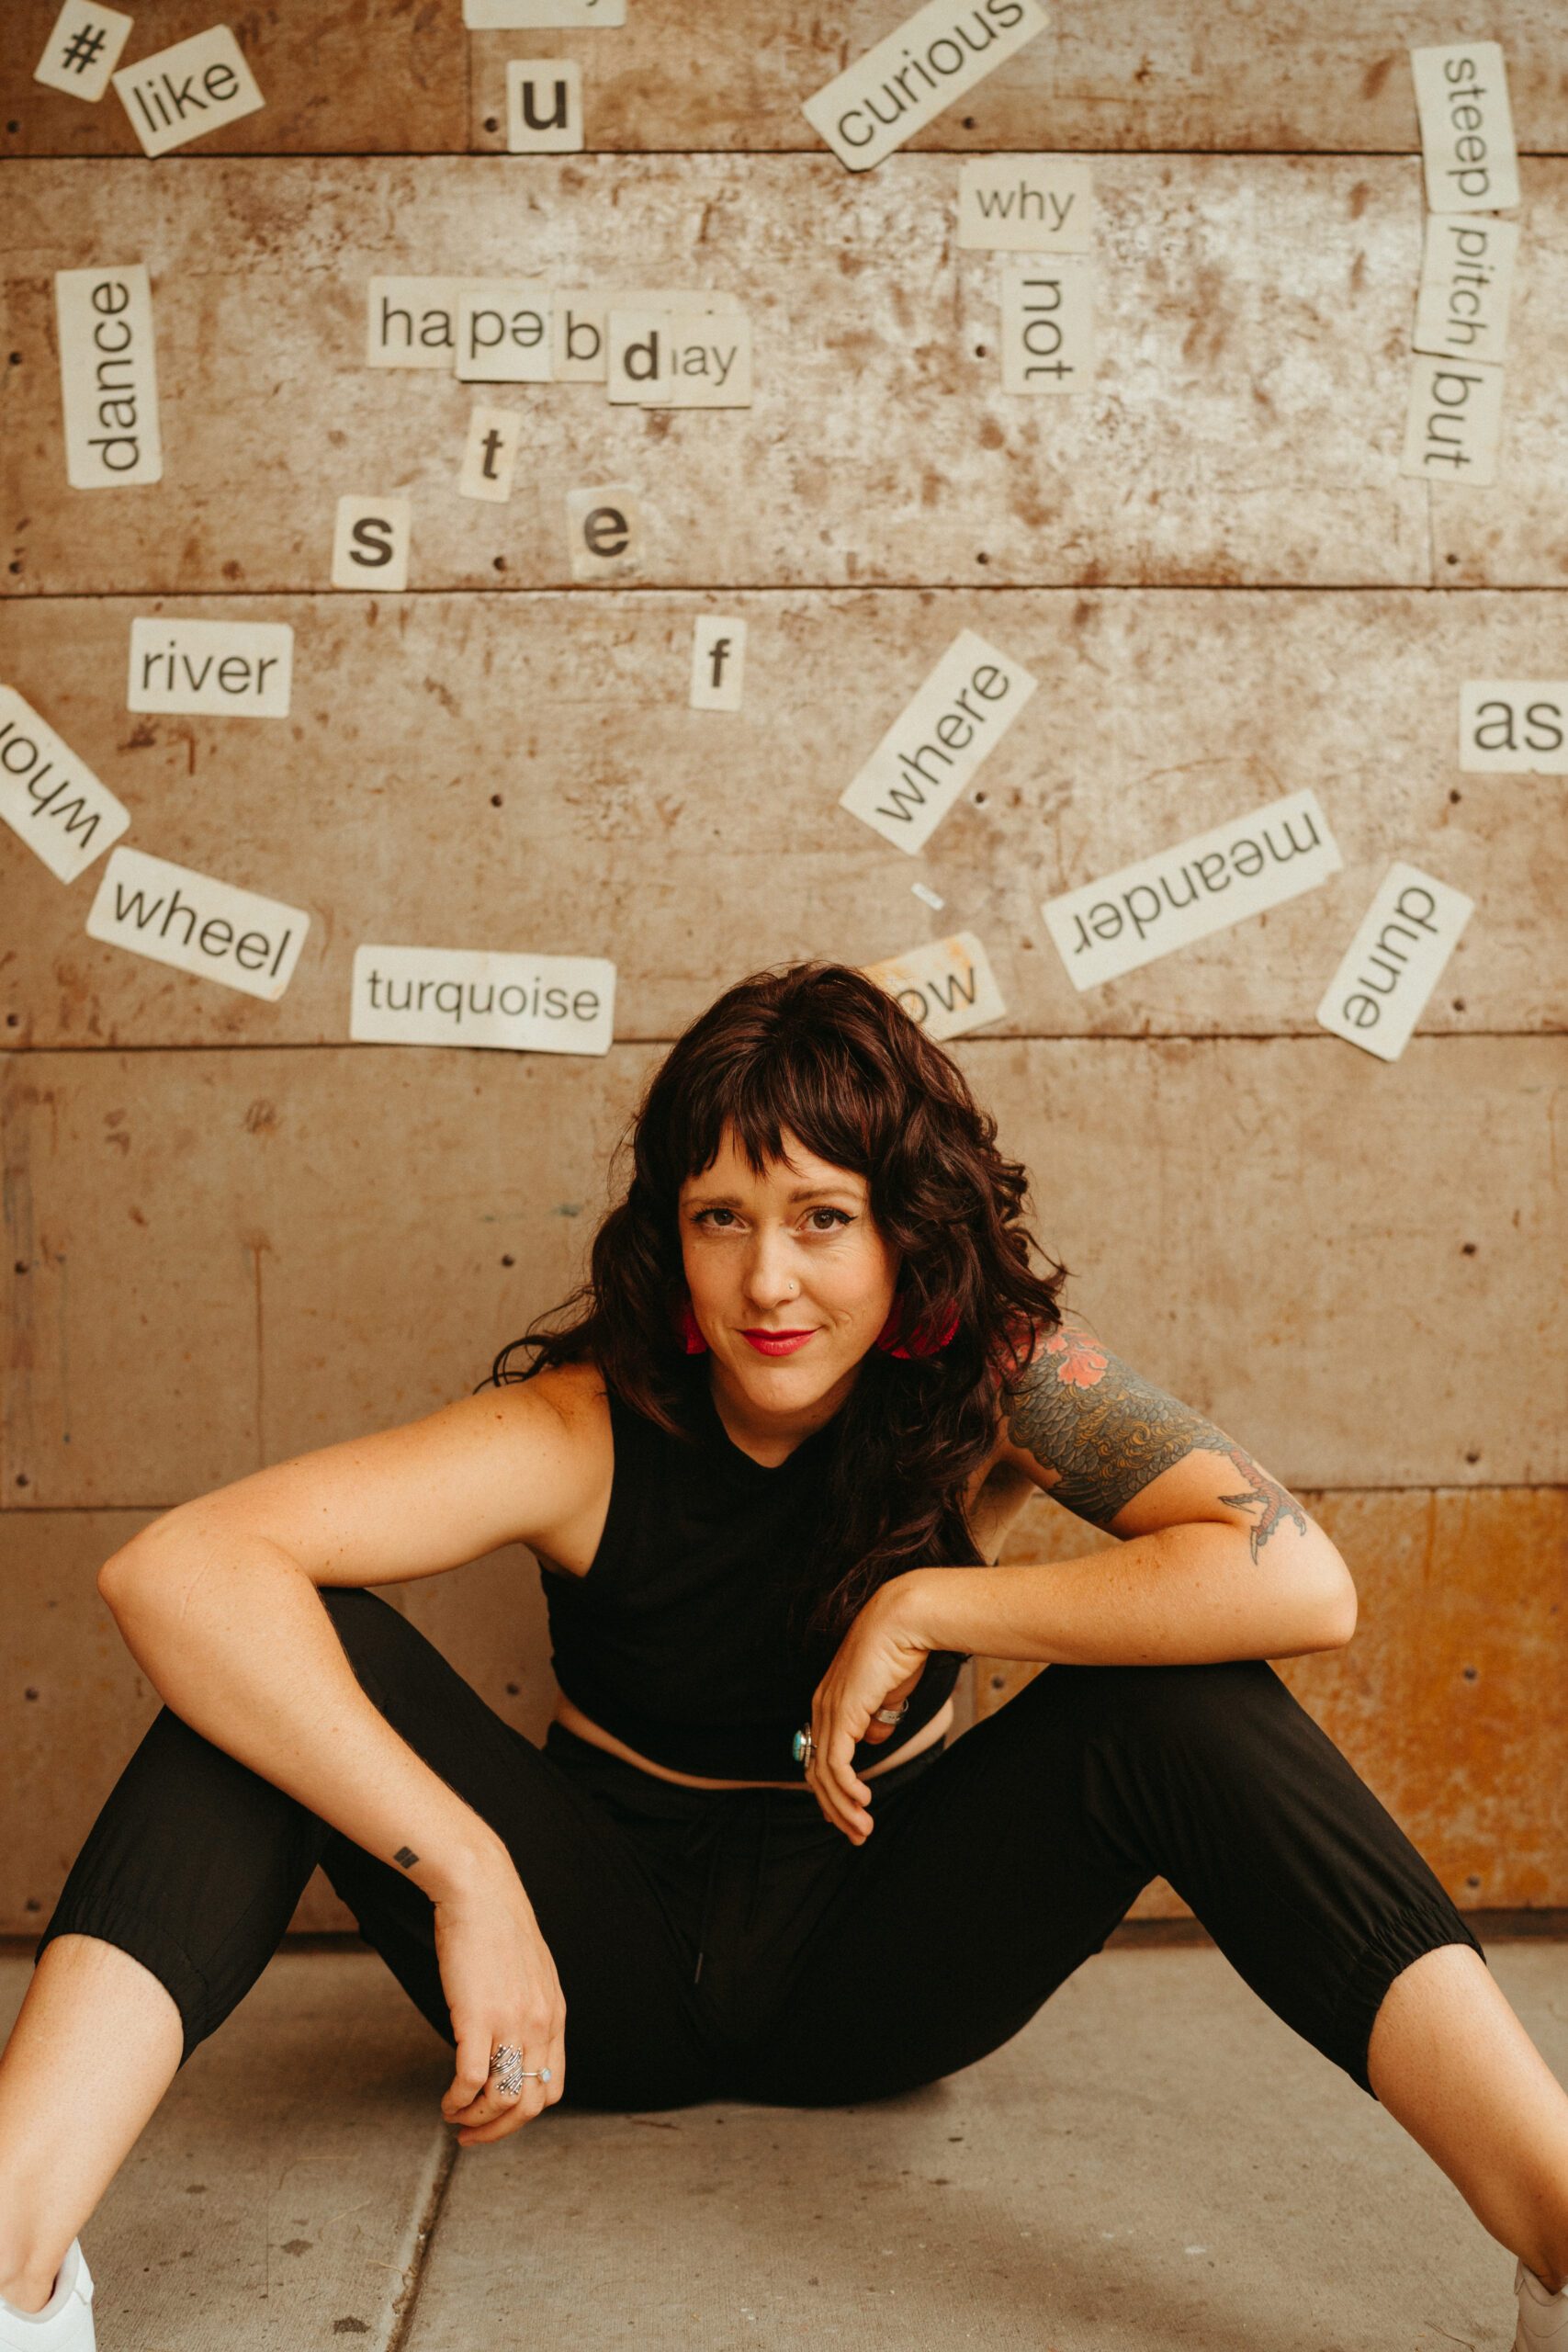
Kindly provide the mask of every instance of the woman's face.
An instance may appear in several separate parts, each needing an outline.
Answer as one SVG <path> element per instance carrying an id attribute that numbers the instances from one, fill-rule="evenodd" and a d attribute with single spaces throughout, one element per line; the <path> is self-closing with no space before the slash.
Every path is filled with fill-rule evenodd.
<path id="1" fill-rule="evenodd" d="M 789 1131 L 783 1137 L 786 1157 L 754 1173 L 727 1125 L 714 1164 L 681 1187 L 679 1209 L 684 1270 L 696 1322 L 730 1385 L 762 1414 L 797 1413 L 839 1388 L 846 1395 L 855 1368 L 877 1337 L 890 1311 L 897 1271 L 896 1256 L 872 1222 L 866 1180 L 816 1156 Z"/>

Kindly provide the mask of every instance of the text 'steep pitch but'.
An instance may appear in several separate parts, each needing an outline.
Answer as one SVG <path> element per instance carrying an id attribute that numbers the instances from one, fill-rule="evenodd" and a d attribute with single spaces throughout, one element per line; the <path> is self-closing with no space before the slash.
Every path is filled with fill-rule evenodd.
<path id="1" fill-rule="evenodd" d="M 1300 895 L 1341 869 L 1342 860 L 1315 795 L 1309 787 L 1048 901 L 1041 908 L 1045 923 L 1073 985 L 1082 990 L 1156 960 L 1170 951 Z"/>
<path id="2" fill-rule="evenodd" d="M 841 795 L 840 803 L 888 840 L 911 854 L 919 850 L 1035 690 L 1034 676 L 967 628 L 955 639 L 926 681 Z"/>

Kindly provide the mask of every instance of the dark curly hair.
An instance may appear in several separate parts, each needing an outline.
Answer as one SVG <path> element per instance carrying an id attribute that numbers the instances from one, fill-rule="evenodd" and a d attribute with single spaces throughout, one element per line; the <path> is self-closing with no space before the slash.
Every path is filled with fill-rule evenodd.
<path id="1" fill-rule="evenodd" d="M 631 1182 L 595 1233 L 588 1281 L 499 1352 L 486 1385 L 529 1378 L 547 1368 L 591 1359 L 626 1404 L 673 1435 L 687 1437 L 688 1370 L 671 1319 L 686 1295 L 678 1221 L 679 1187 L 715 1160 L 728 1123 L 756 1173 L 784 1155 L 786 1128 L 818 1156 L 866 1180 L 872 1219 L 898 1259 L 897 1298 L 904 1331 L 940 1333 L 956 1313 L 956 1334 L 940 1352 L 896 1360 L 872 1349 L 840 1414 L 821 1525 L 830 1532 L 795 1600 L 795 1629 L 807 1641 L 836 1645 L 863 1603 L 884 1579 L 919 1564 L 979 1565 L 962 1504 L 966 1481 L 994 1443 L 998 1408 L 1043 1337 L 1062 1321 L 1056 1301 L 1068 1270 L 1048 1258 L 1045 1276 L 1032 1270 L 1032 1238 L 1022 1225 L 1027 1171 L 996 1149 L 996 1121 L 977 1105 L 960 1069 L 878 984 L 844 964 L 813 961 L 754 974 L 728 988 L 678 1039 L 651 1078 L 616 1152 L 631 1151 Z M 535 1359 L 523 1370 L 509 1361 L 520 1350 Z"/>

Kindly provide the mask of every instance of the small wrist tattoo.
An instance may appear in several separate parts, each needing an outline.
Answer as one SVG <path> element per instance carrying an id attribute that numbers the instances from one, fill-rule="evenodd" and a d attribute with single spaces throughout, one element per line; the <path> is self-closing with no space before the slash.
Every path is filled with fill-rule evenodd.
<path id="1" fill-rule="evenodd" d="M 412 1849 L 405 1845 L 394 1855 L 393 1860 L 406 1871 L 412 1868 L 418 1861 L 419 1857 Z"/>

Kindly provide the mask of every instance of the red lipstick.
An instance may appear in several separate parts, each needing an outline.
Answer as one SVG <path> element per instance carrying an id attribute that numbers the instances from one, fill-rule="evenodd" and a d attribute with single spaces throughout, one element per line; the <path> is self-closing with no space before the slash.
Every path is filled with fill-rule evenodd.
<path id="1" fill-rule="evenodd" d="M 748 1329 L 741 1334 L 759 1353 L 774 1358 L 790 1355 L 798 1351 L 815 1334 L 811 1329 L 786 1330 L 783 1329 Z"/>

